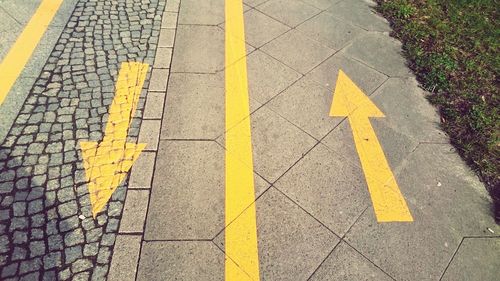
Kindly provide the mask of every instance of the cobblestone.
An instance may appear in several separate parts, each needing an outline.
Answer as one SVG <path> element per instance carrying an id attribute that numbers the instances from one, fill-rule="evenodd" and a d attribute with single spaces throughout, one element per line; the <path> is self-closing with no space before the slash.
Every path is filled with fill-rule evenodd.
<path id="1" fill-rule="evenodd" d="M 111 252 L 116 236 L 125 198 L 124 188 L 119 188 L 104 212 L 93 221 L 90 209 L 90 204 L 79 146 L 79 141 L 101 141 L 108 116 L 108 108 L 114 96 L 114 88 L 120 62 L 137 61 L 153 64 L 166 0 L 78 0 L 73 12 L 44 67 L 30 92 L 5 141 L 0 144 L 0 253 L 1 280 L 7 280 L 10 276 L 26 274 L 20 280 L 69 280 L 103 280 L 107 274 Z M 141 121 L 135 117 L 129 133 L 131 138 L 137 138 Z M 137 108 L 137 117 L 142 115 L 144 104 L 144 98 Z M 88 220 L 79 220 L 80 215 L 85 216 Z M 145 87 L 149 85 L 149 72 Z"/>

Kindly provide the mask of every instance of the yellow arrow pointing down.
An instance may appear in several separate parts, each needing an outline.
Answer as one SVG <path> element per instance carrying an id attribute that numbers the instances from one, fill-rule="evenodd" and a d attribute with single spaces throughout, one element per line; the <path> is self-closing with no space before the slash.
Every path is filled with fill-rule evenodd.
<path id="1" fill-rule="evenodd" d="M 337 117 L 343 117 L 347 116 L 352 129 L 355 145 L 359 156 L 373 204 L 373 206 L 378 222 L 411 222 L 413 220 L 404 198 L 401 193 L 394 176 L 390 168 L 378 139 L 370 122 L 368 117 L 386 117 L 376 106 L 355 84 L 342 70 L 340 70 L 331 107 L 330 116 Z"/>
<path id="2" fill-rule="evenodd" d="M 116 91 L 115 96 L 109 110 L 109 116 L 105 131 L 104 137 L 102 143 L 92 142 L 80 142 L 89 190 L 93 216 L 95 217 L 109 200 L 113 193 L 125 178 L 128 172 L 147 144 L 126 143 L 131 120 L 136 109 L 139 98 L 149 66 L 148 64 L 138 63 L 133 62 L 131 63 L 122 63 L 116 85 Z"/>

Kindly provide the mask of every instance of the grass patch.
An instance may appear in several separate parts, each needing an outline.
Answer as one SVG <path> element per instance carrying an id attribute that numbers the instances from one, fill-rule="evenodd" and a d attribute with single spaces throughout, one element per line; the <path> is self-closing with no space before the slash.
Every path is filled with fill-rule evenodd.
<path id="1" fill-rule="evenodd" d="M 378 11 L 390 21 L 394 31 L 393 35 L 403 42 L 405 52 L 409 60 L 409 64 L 426 90 L 430 92 L 430 101 L 440 109 L 442 125 L 461 155 L 478 174 L 487 187 L 495 203 L 495 218 L 500 221 L 500 120 L 499 113 L 500 105 L 499 84 L 500 58 L 499 54 L 500 28 L 500 4 L 498 0 L 376 0 L 379 2 Z"/>

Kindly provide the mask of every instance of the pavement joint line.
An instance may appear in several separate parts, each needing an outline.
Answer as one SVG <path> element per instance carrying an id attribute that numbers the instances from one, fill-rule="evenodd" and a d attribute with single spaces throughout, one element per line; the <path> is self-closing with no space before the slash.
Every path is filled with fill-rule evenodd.
<path id="1" fill-rule="evenodd" d="M 459 244 L 455 250 L 449 261 L 443 271 L 439 279 L 441 281 L 443 278 L 446 272 L 453 261 L 460 248 L 463 243 L 465 239 L 463 236 Z"/>
<path id="2" fill-rule="evenodd" d="M 333 253 L 338 247 L 342 242 L 342 240 L 339 240 L 335 245 L 331 251 L 326 256 L 315 269 L 312 273 L 307 279 L 307 281 L 310 281 L 316 273 L 322 266 L 325 262 Z"/>
<path id="3" fill-rule="evenodd" d="M 1 105 L 18 79 L 42 38 L 58 11 L 63 1 L 64 0 L 43 0 L 40 4 L 35 12 L 15 41 L 3 59 L 0 63 L 0 77 L 2 77 L 2 81 L 0 84 L 0 105 Z"/>
<path id="4" fill-rule="evenodd" d="M 375 263 L 365 255 L 357 249 L 354 247 L 347 241 L 343 239 L 342 240 L 342 241 L 368 261 L 377 268 L 385 274 L 390 278 L 395 281 L 399 281 L 395 278 L 385 270 L 381 267 Z"/>

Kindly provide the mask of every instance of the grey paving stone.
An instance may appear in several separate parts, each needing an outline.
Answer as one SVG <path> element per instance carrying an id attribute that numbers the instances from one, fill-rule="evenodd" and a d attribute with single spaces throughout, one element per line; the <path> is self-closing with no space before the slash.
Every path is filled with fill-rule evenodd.
<path id="1" fill-rule="evenodd" d="M 275 96 L 284 90 L 293 83 L 298 80 L 301 76 L 299 73 L 259 50 L 257 50 L 247 57 L 248 80 L 249 94 L 250 98 L 255 100 L 262 104 L 266 103 Z"/>
<path id="2" fill-rule="evenodd" d="M 500 238 L 465 238 L 452 261 L 441 280 L 448 281 L 494 281 L 498 279 L 498 270 L 500 267 L 500 259 L 498 259 L 498 254 L 500 251 Z"/>
<path id="3" fill-rule="evenodd" d="M 391 30 L 387 21 L 382 17 L 377 14 L 374 10 L 377 4 L 371 0 L 362 0 L 360 1 L 342 1 L 330 7 L 328 10 L 331 13 L 336 17 L 340 19 L 351 23 L 359 26 L 367 30 L 373 31 L 390 32 Z"/>
<path id="4" fill-rule="evenodd" d="M 167 88 L 168 79 L 169 75 L 169 70 L 167 69 L 153 69 L 149 86 L 149 91 L 154 91 L 165 92 Z"/>
<path id="5" fill-rule="evenodd" d="M 334 16 L 327 12 L 322 12 L 322 13 L 308 20 L 297 27 L 297 29 L 307 36 L 314 39 L 335 50 L 340 50 L 350 42 L 366 32 L 360 28 L 335 18 Z"/>
<path id="6" fill-rule="evenodd" d="M 156 151 L 158 148 L 159 137 L 160 135 L 161 121 L 159 120 L 143 120 L 142 122 L 138 140 L 139 143 L 143 143 L 147 144 L 146 149 L 145 147 L 144 151 Z"/>
<path id="7" fill-rule="evenodd" d="M 171 59 L 172 55 L 172 48 L 158 48 L 156 54 L 156 56 L 154 66 L 156 68 L 170 68 Z"/>
<path id="8" fill-rule="evenodd" d="M 166 94 L 161 92 L 149 92 L 147 96 L 144 112 L 143 117 L 145 119 L 160 119 L 162 118 L 164 103 L 165 98 Z"/>
<path id="9" fill-rule="evenodd" d="M 146 224 L 145 240 L 178 240 L 211 239 L 224 228 L 224 150 L 214 142 L 198 141 L 161 141 L 156 170 L 148 213 Z M 263 180 L 255 175 L 255 184 L 256 196 L 262 193 L 268 186 Z"/>
<path id="10" fill-rule="evenodd" d="M 343 0 L 301 0 L 304 2 L 316 7 L 317 8 L 322 10 L 326 10 L 327 9 L 333 5 L 342 1 Z"/>
<path id="11" fill-rule="evenodd" d="M 316 141 L 311 137 L 281 117 L 272 111 L 265 108 L 261 108 L 251 115 L 252 136 L 253 150 L 254 170 L 265 179 L 271 182 L 275 181 L 284 173 L 310 149 L 316 144 Z M 231 134 L 231 129 L 226 133 Z M 220 140 L 222 144 L 225 142 Z"/>
<path id="12" fill-rule="evenodd" d="M 305 74 L 325 60 L 335 52 L 334 50 L 324 46 L 313 40 L 303 35 L 298 30 L 292 30 L 263 46 L 261 50 L 269 54 L 280 61 L 298 71 Z"/>
<path id="13" fill-rule="evenodd" d="M 345 242 L 341 242 L 319 268 L 314 274 L 310 280 L 313 281 L 318 281 L 320 280 L 329 281 L 358 280 L 369 281 L 389 281 L 393 279 L 378 268 L 347 244 Z"/>
<path id="14" fill-rule="evenodd" d="M 448 137 L 440 130 L 439 125 L 440 120 L 435 108 L 431 106 L 425 98 L 425 93 L 418 86 L 417 82 L 412 78 L 391 78 L 382 85 L 371 97 L 374 102 L 386 117 L 379 119 L 398 132 L 406 135 L 420 142 L 431 142 L 448 143 Z"/>
<path id="15" fill-rule="evenodd" d="M 325 136 L 340 123 L 339 118 L 333 118 L 329 116 L 332 98 L 332 92 L 309 78 L 302 78 L 269 103 L 268 107 L 299 127 L 303 130 L 307 132 L 318 140 L 322 139 Z"/>
<path id="16" fill-rule="evenodd" d="M 267 1 L 270 1 L 268 0 L 243 0 L 244 4 L 249 5 L 251 7 L 255 7 Z"/>
<path id="17" fill-rule="evenodd" d="M 161 139 L 214 139 L 224 132 L 225 125 L 224 120 L 224 74 L 199 74 L 173 73 L 170 79 L 170 83 L 166 103 L 161 133 Z"/>
<path id="18" fill-rule="evenodd" d="M 347 47 L 342 51 L 345 55 L 355 59 L 364 63 L 391 77 L 408 77 L 412 76 L 410 69 L 406 65 L 406 61 L 402 54 L 402 50 L 401 43 L 395 39 L 391 38 L 388 34 L 376 33 L 367 33 L 357 38 Z"/>
<path id="19" fill-rule="evenodd" d="M 176 30 L 174 29 L 161 29 L 161 30 L 158 42 L 158 47 L 170 47 L 170 48 L 174 46 L 174 43 L 176 35 Z"/>
<path id="20" fill-rule="evenodd" d="M 321 144 L 317 146 L 302 159 L 275 184 L 276 188 L 282 191 L 310 214 L 320 221 L 340 236 L 344 235 L 350 227 L 366 208 L 371 203 L 369 194 L 361 168 L 352 164 L 352 160 L 341 157 Z"/>
<path id="21" fill-rule="evenodd" d="M 107 280 L 112 281 L 135 281 L 135 278 L 137 270 L 136 270 L 139 259 L 139 255 L 141 244 L 141 235 L 118 235 L 115 244 L 114 251 L 108 276 Z"/>
<path id="22" fill-rule="evenodd" d="M 156 153 L 154 152 L 142 152 L 132 168 L 128 186 L 129 189 L 140 188 L 150 188 L 152 180 L 154 168 Z"/>
<path id="23" fill-rule="evenodd" d="M 224 33 L 219 27 L 213 26 L 197 26 L 193 25 L 187 26 L 178 26 L 177 33 L 176 44 L 184 47 L 178 48 L 174 52 L 171 70 L 175 72 L 213 73 L 224 68 Z"/>
<path id="24" fill-rule="evenodd" d="M 377 224 L 372 208 L 368 209 L 354 225 L 346 236 L 347 242 L 397 280 L 403 279 L 432 280 L 439 279 L 461 241 L 463 236 L 482 235 L 492 235 L 486 228 L 496 231 L 500 231 L 489 213 L 490 206 L 482 185 L 456 154 L 450 152 L 450 146 L 439 144 L 421 144 L 410 156 L 407 161 L 407 165 L 396 175 L 399 186 L 408 204 L 414 219 L 414 223 L 382 224 Z"/>
<path id="25" fill-rule="evenodd" d="M 295 27 L 306 20 L 312 17 L 320 12 L 320 10 L 310 5 L 298 0 L 270 0 L 255 8 L 257 9 L 265 14 L 286 24 L 291 27 Z"/>
<path id="26" fill-rule="evenodd" d="M 180 8 L 179 15 L 179 24 L 186 24 L 209 25 L 217 25 L 224 22 L 224 0 L 207 0 L 203 1 L 191 0 L 183 0 Z"/>
<path id="27" fill-rule="evenodd" d="M 144 228 L 145 221 L 149 198 L 149 190 L 128 190 L 121 221 L 120 226 L 120 233 L 142 233 Z"/>
<path id="28" fill-rule="evenodd" d="M 338 78 L 338 72 L 340 68 L 366 95 L 372 94 L 374 90 L 380 86 L 387 78 L 385 75 L 355 60 L 350 59 L 341 53 L 338 53 L 329 58 L 306 75 L 331 90 L 332 96 L 335 88 L 336 82 Z"/>
<path id="29" fill-rule="evenodd" d="M 166 28 L 175 29 L 177 25 L 177 21 L 178 13 L 176 12 L 164 12 L 163 15 L 161 27 L 164 28 Z"/>
<path id="30" fill-rule="evenodd" d="M 165 11 L 175 12 L 179 11 L 180 0 L 168 0 L 166 4 Z"/>
<path id="31" fill-rule="evenodd" d="M 328 255 L 339 241 L 338 237 L 328 230 L 278 191 L 272 188 L 256 201 L 256 208 L 258 231 L 259 256 L 261 280 L 306 280 Z M 224 250 L 224 233 L 222 233 L 214 240 Z M 227 227 L 238 227 L 239 220 L 237 219 Z"/>
<path id="32" fill-rule="evenodd" d="M 203 280 L 212 281 L 224 279 L 224 255 L 211 241 L 159 241 L 157 242 L 145 242 L 142 249 L 138 275 L 136 279 L 140 281 L 155 280 L 184 280 L 188 281 Z"/>
<path id="33" fill-rule="evenodd" d="M 258 48 L 282 34 L 291 29 L 285 25 L 254 9 L 253 9 L 244 13 L 245 25 L 245 30 L 246 42 L 253 46 Z"/>

